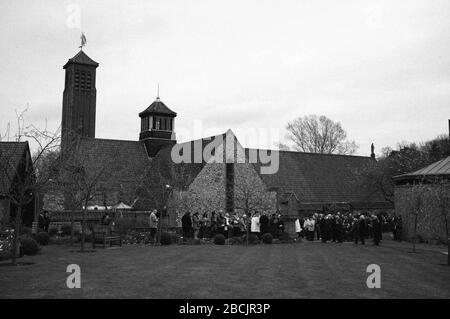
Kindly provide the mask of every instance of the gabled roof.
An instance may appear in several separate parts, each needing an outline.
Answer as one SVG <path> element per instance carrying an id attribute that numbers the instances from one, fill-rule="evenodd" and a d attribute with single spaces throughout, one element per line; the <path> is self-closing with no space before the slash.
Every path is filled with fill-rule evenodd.
<path id="1" fill-rule="evenodd" d="M 190 184 L 200 172 L 206 164 L 205 160 L 202 156 L 202 161 L 196 164 L 194 157 L 194 152 L 196 145 L 201 146 L 202 155 L 205 146 L 219 138 L 221 142 L 225 141 L 227 133 L 218 135 L 176 144 L 176 146 L 181 148 L 185 147 L 189 147 L 191 151 L 190 163 L 185 163 L 175 164 L 171 157 L 172 146 L 166 147 L 160 150 L 157 155 L 153 158 L 151 166 L 162 170 L 167 176 L 168 181 L 178 185 L 171 185 L 181 188 L 187 188 Z"/>
<path id="2" fill-rule="evenodd" d="M 63 68 L 66 68 L 69 64 L 73 63 L 76 64 L 80 64 L 89 65 L 97 67 L 99 66 L 99 63 L 98 63 L 93 60 L 88 56 L 83 52 L 85 51 L 80 50 L 73 58 L 69 59 L 67 63 L 65 64 Z"/>
<path id="3" fill-rule="evenodd" d="M 158 97 L 147 109 L 140 113 L 139 112 L 139 117 L 143 117 L 145 115 L 154 115 L 152 114 L 161 115 L 165 115 L 169 116 L 174 117 L 178 114 L 169 109 Z"/>
<path id="4" fill-rule="evenodd" d="M 162 198 L 162 190 L 161 185 L 170 185 L 173 189 L 186 190 L 202 170 L 206 164 L 204 157 L 198 164 L 194 160 L 194 148 L 200 146 L 202 153 L 206 145 L 216 140 L 225 141 L 226 133 L 218 135 L 176 144 L 176 147 L 183 148 L 183 147 L 190 148 L 191 154 L 189 163 L 175 163 L 172 159 L 172 145 L 163 148 L 154 156 L 144 177 L 142 186 L 139 191 L 139 196 L 138 200 L 134 206 L 136 210 L 145 210 L 155 206 L 155 202 Z"/>
<path id="5" fill-rule="evenodd" d="M 19 167 L 20 163 L 29 153 L 29 146 L 28 142 L 0 142 L 0 194 L 8 194 L 11 189 L 11 183 L 15 177 L 18 172 Z"/>
<path id="6" fill-rule="evenodd" d="M 396 181 L 401 180 L 410 179 L 414 179 L 422 177 L 440 177 L 445 176 L 450 177 L 450 156 L 431 164 L 423 168 L 413 172 L 393 177 Z"/>
<path id="7" fill-rule="evenodd" d="M 307 153 L 291 151 L 279 151 L 279 170 L 274 174 L 260 174 L 263 180 L 269 188 L 277 188 L 281 194 L 295 193 L 301 203 L 322 203 L 351 202 L 383 202 L 385 201 L 381 194 L 366 189 L 360 186 L 364 183 L 358 171 L 365 169 L 369 165 L 376 165 L 376 163 L 371 157 L 325 154 Z M 259 173 L 262 164 L 258 162 L 255 165 Z M 246 153 L 250 150 L 246 148 Z"/>

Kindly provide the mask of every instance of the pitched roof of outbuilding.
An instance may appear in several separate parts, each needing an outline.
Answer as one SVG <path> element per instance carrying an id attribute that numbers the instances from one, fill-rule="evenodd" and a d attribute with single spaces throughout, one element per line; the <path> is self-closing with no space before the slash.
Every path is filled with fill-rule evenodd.
<path id="1" fill-rule="evenodd" d="M 422 177 L 433 177 L 446 176 L 450 176 L 450 156 L 442 159 L 423 168 L 413 172 L 393 177 L 396 181 L 410 179 L 414 179 Z"/>
<path id="2" fill-rule="evenodd" d="M 11 187 L 11 183 L 15 177 L 18 172 L 19 165 L 22 160 L 27 152 L 29 152 L 29 146 L 28 142 L 0 142 L 0 194 L 6 194 L 10 192 Z"/>

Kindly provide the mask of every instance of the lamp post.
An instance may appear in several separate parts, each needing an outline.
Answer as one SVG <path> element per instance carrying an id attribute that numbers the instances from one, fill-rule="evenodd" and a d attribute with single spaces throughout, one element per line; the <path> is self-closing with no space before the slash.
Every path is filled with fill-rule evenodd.
<path id="1" fill-rule="evenodd" d="M 166 184 L 163 189 L 163 203 L 164 205 L 161 213 L 159 222 L 158 227 L 159 228 L 158 235 L 158 241 L 161 241 L 162 228 L 163 218 L 166 214 L 168 219 L 169 218 L 167 206 L 168 199 L 170 192 L 172 189 L 170 185 Z"/>

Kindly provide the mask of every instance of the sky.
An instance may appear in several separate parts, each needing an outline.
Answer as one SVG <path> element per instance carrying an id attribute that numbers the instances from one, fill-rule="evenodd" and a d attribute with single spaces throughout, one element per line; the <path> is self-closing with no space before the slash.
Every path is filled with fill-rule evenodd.
<path id="1" fill-rule="evenodd" d="M 97 71 L 97 102 L 96 137 L 117 139 L 138 140 L 140 126 L 139 113 L 155 100 L 159 83 L 161 100 L 178 114 L 175 126 L 179 141 L 222 133 L 230 128 L 245 147 L 272 147 L 275 140 L 284 141 L 286 123 L 296 118 L 312 114 L 323 115 L 340 122 L 350 138 L 359 144 L 358 155 L 369 155 L 372 141 L 378 154 L 384 146 L 394 147 L 401 141 L 422 142 L 447 133 L 450 108 L 450 0 L 390 0 L 386 1 L 364 0 L 260 0 L 218 1 L 214 0 L 116 1 L 67 1 L 55 0 L 27 1 L 0 1 L 0 133 L 5 134 L 8 121 L 15 130 L 15 112 L 28 108 L 25 122 L 54 129 L 60 126 L 64 80 L 63 65 L 78 52 L 81 31 L 85 33 L 87 41 L 84 51 L 100 65 Z"/>

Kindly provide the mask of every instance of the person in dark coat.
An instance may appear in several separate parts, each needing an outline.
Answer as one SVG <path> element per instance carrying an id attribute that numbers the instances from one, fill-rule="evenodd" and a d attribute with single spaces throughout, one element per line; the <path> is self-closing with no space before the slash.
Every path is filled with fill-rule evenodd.
<path id="1" fill-rule="evenodd" d="M 269 225 L 269 219 L 266 214 L 267 213 L 263 213 L 260 217 L 260 230 L 262 235 L 270 232 Z"/>
<path id="2" fill-rule="evenodd" d="M 44 228 L 43 228 L 45 232 L 48 232 L 50 223 L 51 221 L 51 219 L 48 211 L 44 211 Z"/>
<path id="3" fill-rule="evenodd" d="M 276 238 L 278 225 L 278 221 L 276 215 L 274 214 L 272 214 L 269 220 L 269 228 L 271 235 L 272 233 L 273 238 Z"/>
<path id="4" fill-rule="evenodd" d="M 344 227 L 342 218 L 341 218 L 338 216 L 337 215 L 334 221 L 334 227 L 335 237 L 335 241 L 339 243 L 343 243 L 344 233 Z"/>
<path id="5" fill-rule="evenodd" d="M 356 215 L 353 219 L 351 227 L 352 238 L 353 238 L 355 244 L 359 243 L 358 242 L 359 235 L 358 231 L 359 221 L 357 216 Z"/>
<path id="6" fill-rule="evenodd" d="M 398 241 L 401 241 L 402 237 L 402 227 L 403 225 L 402 218 L 403 217 L 399 216 L 395 218 L 394 223 L 394 239 Z"/>
<path id="7" fill-rule="evenodd" d="M 336 242 L 337 241 L 337 237 L 336 220 L 336 216 L 332 215 L 330 215 L 329 218 L 330 235 L 330 239 L 332 242 Z"/>
<path id="8" fill-rule="evenodd" d="M 101 225 L 108 226 L 110 225 L 111 221 L 111 219 L 108 213 L 109 212 L 105 212 L 102 217 L 101 220 Z"/>
<path id="9" fill-rule="evenodd" d="M 38 214 L 38 227 L 40 230 L 44 230 L 45 226 L 45 218 L 43 212 L 40 212 L 39 216 Z"/>
<path id="10" fill-rule="evenodd" d="M 361 215 L 358 222 L 358 235 L 356 239 L 355 240 L 356 245 L 359 239 L 364 246 L 365 242 L 365 238 L 367 233 L 367 223 L 365 219 L 364 215 Z"/>
<path id="11" fill-rule="evenodd" d="M 189 238 L 191 238 L 192 230 L 192 221 L 191 217 L 190 212 L 185 212 L 185 214 L 183 215 L 181 220 L 182 224 L 183 240 L 185 240 Z"/>
<path id="12" fill-rule="evenodd" d="M 372 224 L 373 238 L 374 244 L 378 246 L 382 238 L 382 232 L 381 223 L 377 216 L 373 215 L 372 218 Z"/>
<path id="13" fill-rule="evenodd" d="M 278 231 L 278 236 L 280 236 L 283 232 L 284 234 L 285 228 L 284 221 L 282 219 L 281 214 L 278 214 L 278 223 L 277 227 Z"/>
<path id="14" fill-rule="evenodd" d="M 330 225 L 328 216 L 327 216 L 323 218 L 322 218 L 319 224 L 319 226 L 321 230 L 321 241 L 324 243 L 326 243 L 329 239 Z"/>
<path id="15" fill-rule="evenodd" d="M 213 237 L 217 232 L 217 217 L 215 212 L 214 210 L 211 214 L 210 221 L 210 237 Z"/>

